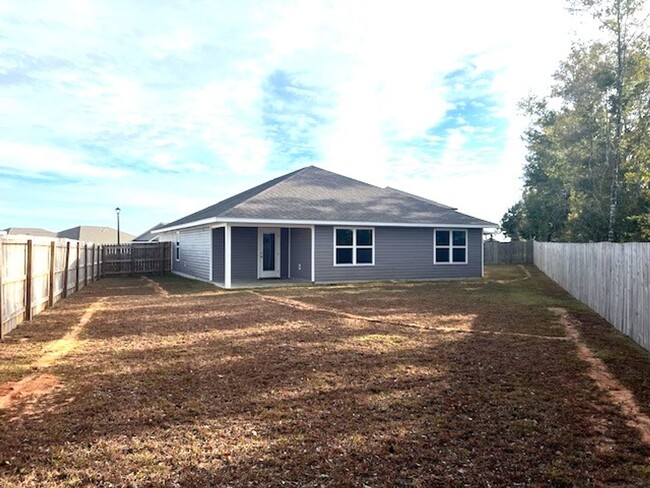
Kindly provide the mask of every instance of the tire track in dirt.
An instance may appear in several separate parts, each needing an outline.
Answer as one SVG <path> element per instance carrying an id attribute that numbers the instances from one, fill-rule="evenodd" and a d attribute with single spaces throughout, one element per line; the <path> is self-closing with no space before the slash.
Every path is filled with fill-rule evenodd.
<path id="1" fill-rule="evenodd" d="M 588 363 L 589 367 L 587 373 L 611 403 L 618 407 L 626 420 L 626 424 L 639 432 L 641 439 L 646 445 L 650 445 L 650 418 L 641 411 L 631 390 L 627 388 L 610 373 L 604 362 L 591 351 L 583 340 L 575 323 L 564 308 L 548 308 L 559 316 L 560 323 L 565 327 L 568 337 L 576 344 L 578 357 Z"/>
<path id="2" fill-rule="evenodd" d="M 559 336 L 545 336 L 533 334 L 510 332 L 479 330 L 474 330 L 462 328 L 424 326 L 416 323 L 383 319 L 354 314 L 327 307 L 321 307 L 309 304 L 292 299 L 263 295 L 257 292 L 249 290 L 248 292 L 263 300 L 272 302 L 300 310 L 322 312 L 345 318 L 383 325 L 391 325 L 429 331 L 434 331 L 444 333 L 475 334 L 517 337 L 532 338 L 559 341 L 569 341 L 571 338 Z"/>
<path id="3" fill-rule="evenodd" d="M 45 373 L 33 373 L 16 382 L 8 382 L 0 386 L 0 410 L 12 408 L 20 399 L 29 398 L 32 403 L 39 397 L 49 393 L 60 384 L 60 380 L 57 376 Z M 83 329 L 90 321 L 95 313 L 102 309 L 107 297 L 103 297 L 90 305 L 85 311 L 78 323 L 73 326 L 62 338 L 51 342 L 45 346 L 43 355 L 29 366 L 36 371 L 46 369 L 65 356 L 79 345 L 78 337 Z"/>

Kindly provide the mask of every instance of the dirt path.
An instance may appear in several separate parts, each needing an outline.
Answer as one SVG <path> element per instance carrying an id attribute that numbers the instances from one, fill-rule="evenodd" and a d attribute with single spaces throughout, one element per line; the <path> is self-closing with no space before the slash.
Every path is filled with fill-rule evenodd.
<path id="1" fill-rule="evenodd" d="M 566 309 L 560 308 L 550 308 L 551 311 L 558 315 L 560 321 L 565 328 L 568 336 L 576 345 L 578 352 L 578 356 L 589 364 L 588 374 L 604 393 L 611 403 L 618 406 L 626 421 L 627 425 L 638 430 L 642 440 L 645 444 L 650 445 L 650 418 L 641 411 L 632 392 L 616 379 L 608 370 L 604 362 L 591 351 L 582 339 L 579 331 L 569 316 Z"/>
<path id="2" fill-rule="evenodd" d="M 33 402 L 39 397 L 50 392 L 60 384 L 59 378 L 54 375 L 38 372 L 46 369 L 62 358 L 79 345 L 78 336 L 91 319 L 95 313 L 102 309 L 104 302 L 108 298 L 104 297 L 91 304 L 86 310 L 79 321 L 60 339 L 51 342 L 45 346 L 43 355 L 30 365 L 31 369 L 38 371 L 16 382 L 8 382 L 0 386 L 0 410 L 11 408 L 16 402 L 27 397 Z"/>
<path id="3" fill-rule="evenodd" d="M 153 289 L 156 294 L 161 296 L 165 296 L 165 297 L 169 296 L 169 292 L 162 287 L 159 283 L 147 277 L 143 276 L 141 278 L 146 281 L 148 286 Z"/>
<path id="4" fill-rule="evenodd" d="M 263 300 L 272 302 L 300 310 L 322 312 L 345 318 L 363 321 L 376 324 L 389 325 L 434 331 L 444 333 L 476 334 L 506 336 L 523 337 L 564 341 L 571 340 L 567 337 L 555 336 L 546 336 L 522 333 L 480 330 L 474 330 L 467 328 L 424 326 L 416 323 L 391 320 L 384 318 L 369 317 L 350 313 L 327 307 L 320 307 L 295 300 L 287 298 L 264 295 L 254 291 L 249 290 L 250 293 Z"/>

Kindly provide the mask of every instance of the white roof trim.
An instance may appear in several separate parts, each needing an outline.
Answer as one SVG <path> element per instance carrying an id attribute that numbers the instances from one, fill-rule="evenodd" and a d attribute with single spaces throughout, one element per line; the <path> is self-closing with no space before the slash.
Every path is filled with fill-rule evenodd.
<path id="1" fill-rule="evenodd" d="M 218 223 L 243 224 L 258 224 L 261 226 L 290 226 L 294 225 L 299 226 L 324 225 L 331 226 L 353 226 L 398 227 L 455 228 L 476 228 L 481 229 L 494 227 L 487 225 L 446 224 L 437 223 L 416 223 L 382 222 L 328 221 L 298 220 L 268 219 L 232 218 L 219 218 L 214 217 L 183 224 L 158 229 L 153 233 L 159 233 L 184 229 Z"/>

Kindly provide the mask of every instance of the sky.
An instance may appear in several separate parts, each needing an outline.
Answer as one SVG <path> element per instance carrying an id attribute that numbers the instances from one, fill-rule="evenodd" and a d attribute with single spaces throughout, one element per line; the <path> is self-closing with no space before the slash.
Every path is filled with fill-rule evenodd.
<path id="1" fill-rule="evenodd" d="M 529 94 L 546 94 L 560 61 L 568 54 L 579 20 L 566 11 L 564 0 L 371 1 L 367 0 L 250 1 L 246 0 L 181 1 L 4 1 L 0 2 L 0 227 L 42 227 L 54 232 L 78 225 L 116 225 L 115 207 L 121 207 L 121 229 L 136 235 L 160 222 L 170 222 L 269 179 L 311 164 L 379 186 L 393 186 L 458 208 L 462 212 L 497 223 L 521 193 L 525 149 L 521 138 L 526 122 L 516 104 Z"/>

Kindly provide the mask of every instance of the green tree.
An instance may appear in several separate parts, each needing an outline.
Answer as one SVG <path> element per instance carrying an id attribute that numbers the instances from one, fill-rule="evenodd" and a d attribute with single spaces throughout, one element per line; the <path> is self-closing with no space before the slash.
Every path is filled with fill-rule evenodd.
<path id="1" fill-rule="evenodd" d="M 589 14 L 601 24 L 604 36 L 602 40 L 573 45 L 570 55 L 560 66 L 554 77 L 555 83 L 549 96 L 541 99 L 531 98 L 521 104 L 531 122 L 524 136 L 528 150 L 527 161 L 524 170 L 524 192 L 520 201 L 505 214 L 501 224 L 504 232 L 512 238 L 534 238 L 540 240 L 579 241 L 650 239 L 650 59 L 647 34 L 636 17 L 643 2 L 639 0 L 575 0 L 571 2 L 573 10 Z"/>

